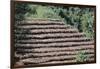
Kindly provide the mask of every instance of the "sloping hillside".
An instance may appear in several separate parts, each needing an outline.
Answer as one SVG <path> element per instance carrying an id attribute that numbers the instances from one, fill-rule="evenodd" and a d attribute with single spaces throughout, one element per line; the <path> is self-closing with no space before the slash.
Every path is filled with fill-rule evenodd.
<path id="1" fill-rule="evenodd" d="M 15 31 L 16 38 L 19 40 L 15 41 L 15 60 L 16 58 L 15 66 L 35 65 L 42 64 L 52 64 L 69 63 L 86 62 L 90 62 L 94 61 L 94 40 L 90 39 L 87 38 L 84 33 L 80 33 L 77 29 L 69 25 L 64 25 L 66 24 L 62 21 L 58 19 L 30 19 L 23 21 L 19 22 L 17 29 L 19 31 Z M 21 32 L 21 29 L 24 29 L 24 32 Z M 17 38 L 20 36 L 25 36 L 23 37 Z"/>

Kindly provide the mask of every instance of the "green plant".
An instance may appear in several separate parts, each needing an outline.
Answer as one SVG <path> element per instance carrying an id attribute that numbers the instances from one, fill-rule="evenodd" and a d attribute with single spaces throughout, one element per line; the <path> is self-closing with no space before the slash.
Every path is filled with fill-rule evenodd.
<path id="1" fill-rule="evenodd" d="M 16 21 L 20 20 L 20 21 L 24 19 L 24 15 L 28 12 L 30 11 L 30 9 L 28 5 L 29 4 L 23 3 L 24 4 L 18 3 L 16 3 L 15 6 L 15 20 L 18 20 Z"/>
<path id="2" fill-rule="evenodd" d="M 80 51 L 80 53 L 79 51 L 76 57 L 76 61 L 79 62 L 86 62 L 89 58 L 85 53 L 84 51 Z"/>

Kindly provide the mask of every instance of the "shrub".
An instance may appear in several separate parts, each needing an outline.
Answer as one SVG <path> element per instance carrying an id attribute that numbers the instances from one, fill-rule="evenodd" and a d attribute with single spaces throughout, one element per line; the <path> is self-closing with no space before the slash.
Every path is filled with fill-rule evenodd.
<path id="1" fill-rule="evenodd" d="M 89 59 L 87 55 L 86 55 L 84 51 L 80 51 L 80 53 L 79 51 L 76 57 L 76 61 L 79 62 L 85 62 Z"/>

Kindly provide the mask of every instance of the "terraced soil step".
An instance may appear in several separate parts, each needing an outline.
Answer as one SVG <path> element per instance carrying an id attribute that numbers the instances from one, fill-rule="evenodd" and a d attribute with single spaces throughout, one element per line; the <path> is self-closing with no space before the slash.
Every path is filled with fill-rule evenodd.
<path id="1" fill-rule="evenodd" d="M 69 25 L 66 25 L 62 20 L 56 19 L 27 19 L 27 20 L 15 22 L 18 23 L 18 27 L 15 27 L 15 32 L 14 30 L 15 35 L 15 39 L 18 41 L 15 40 L 15 58 L 18 58 L 18 61 L 14 64 L 20 65 L 18 66 L 30 65 L 47 64 L 54 64 L 59 63 L 57 64 L 68 63 L 77 63 L 77 62 L 76 58 L 79 52 L 84 52 L 84 56 L 86 56 L 88 57 L 87 61 L 90 62 L 94 61 L 94 55 L 95 57 L 94 48 L 95 48 L 94 44 L 94 40 L 92 39 L 87 38 L 85 34 L 83 32 L 79 32 L 78 29 L 75 28 Z M 21 30 L 24 30 L 24 32 L 21 32 Z M 21 37 L 22 36 L 24 37 Z"/>

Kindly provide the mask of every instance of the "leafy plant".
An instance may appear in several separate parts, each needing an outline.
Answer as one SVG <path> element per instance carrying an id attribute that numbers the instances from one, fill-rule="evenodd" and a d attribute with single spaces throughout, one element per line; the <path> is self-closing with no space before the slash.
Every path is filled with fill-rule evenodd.
<path id="1" fill-rule="evenodd" d="M 28 12 L 30 11 L 30 9 L 28 5 L 29 4 L 23 3 L 16 3 L 15 6 L 15 20 L 23 20 L 24 19 L 24 15 Z"/>
<path id="2" fill-rule="evenodd" d="M 76 61 L 79 62 L 86 62 L 89 58 L 85 53 L 84 51 L 80 51 L 80 53 L 79 51 L 76 57 Z"/>

